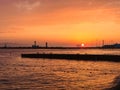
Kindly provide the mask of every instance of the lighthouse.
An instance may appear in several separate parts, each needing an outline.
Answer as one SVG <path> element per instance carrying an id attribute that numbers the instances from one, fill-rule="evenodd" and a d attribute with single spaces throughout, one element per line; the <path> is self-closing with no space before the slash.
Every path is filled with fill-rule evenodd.
<path id="1" fill-rule="evenodd" d="M 33 43 L 32 48 L 38 48 L 40 46 L 38 46 L 36 41 L 34 41 L 34 45 Z"/>

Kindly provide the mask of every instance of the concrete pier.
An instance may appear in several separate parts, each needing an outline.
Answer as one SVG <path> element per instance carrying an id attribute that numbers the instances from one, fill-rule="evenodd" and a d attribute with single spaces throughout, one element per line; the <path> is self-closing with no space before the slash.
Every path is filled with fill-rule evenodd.
<path id="1" fill-rule="evenodd" d="M 21 54 L 21 57 L 24 58 L 41 58 L 56 59 L 60 59 L 75 60 L 87 60 L 102 61 L 109 61 L 120 62 L 120 55 L 97 55 L 93 54 L 95 55 L 91 54 Z"/>

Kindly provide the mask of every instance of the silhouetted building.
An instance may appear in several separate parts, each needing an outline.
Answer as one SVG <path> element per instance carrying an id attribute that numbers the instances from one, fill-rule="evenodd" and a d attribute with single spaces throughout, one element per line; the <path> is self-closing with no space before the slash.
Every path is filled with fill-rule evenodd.
<path id="1" fill-rule="evenodd" d="M 34 45 L 32 45 L 32 48 L 38 48 L 39 46 L 39 44 L 38 46 L 36 41 L 34 41 Z"/>
<path id="2" fill-rule="evenodd" d="M 120 48 L 120 44 L 116 44 L 118 43 L 111 45 L 105 45 L 101 47 L 105 48 Z"/>

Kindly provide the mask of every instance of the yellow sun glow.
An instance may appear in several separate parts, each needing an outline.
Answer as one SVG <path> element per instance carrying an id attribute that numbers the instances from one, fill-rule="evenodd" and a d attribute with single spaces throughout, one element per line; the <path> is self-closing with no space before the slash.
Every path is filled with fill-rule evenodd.
<path id="1" fill-rule="evenodd" d="M 86 45 L 82 43 L 81 46 L 82 47 L 84 47 Z"/>

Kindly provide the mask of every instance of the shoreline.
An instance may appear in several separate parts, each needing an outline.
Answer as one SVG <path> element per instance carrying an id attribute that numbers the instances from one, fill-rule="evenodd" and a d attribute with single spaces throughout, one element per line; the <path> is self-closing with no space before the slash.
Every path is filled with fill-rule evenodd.
<path id="1" fill-rule="evenodd" d="M 117 76 L 113 82 L 114 86 L 110 88 L 104 89 L 107 90 L 119 90 L 120 88 L 120 76 Z"/>
<path id="2" fill-rule="evenodd" d="M 96 47 L 0 47 L 0 49 L 120 49 L 120 48 L 110 48 Z"/>

